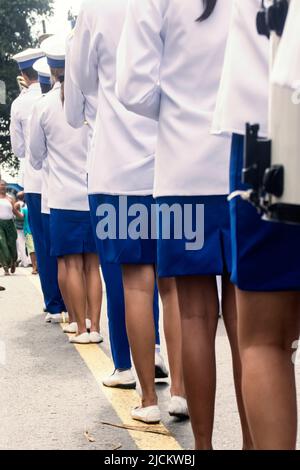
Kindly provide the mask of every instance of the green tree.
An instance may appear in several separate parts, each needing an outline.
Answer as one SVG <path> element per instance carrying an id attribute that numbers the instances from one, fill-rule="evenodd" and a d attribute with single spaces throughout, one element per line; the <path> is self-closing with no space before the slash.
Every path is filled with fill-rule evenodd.
<path id="1" fill-rule="evenodd" d="M 38 41 L 32 35 L 32 28 L 37 21 L 41 21 L 41 15 L 44 17 L 52 14 L 52 10 L 53 0 L 0 0 L 0 89 L 5 85 L 6 91 L 6 103 L 2 104 L 0 99 L 0 163 L 4 163 L 7 168 L 13 171 L 18 169 L 19 162 L 11 152 L 9 134 L 9 120 L 11 103 L 19 95 L 19 88 L 16 79 L 18 72 L 17 64 L 10 58 L 15 54 L 29 47 L 35 47 Z M 4 94 L 0 91 L 0 96 Z"/>

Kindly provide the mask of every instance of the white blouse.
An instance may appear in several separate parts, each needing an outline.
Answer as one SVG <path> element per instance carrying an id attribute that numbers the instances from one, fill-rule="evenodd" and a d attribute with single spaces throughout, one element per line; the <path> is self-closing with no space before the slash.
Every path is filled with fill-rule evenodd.
<path id="1" fill-rule="evenodd" d="M 300 37 L 299 33 L 300 23 L 300 4 L 299 0 L 291 0 L 289 10 L 288 16 L 283 35 L 280 44 L 274 66 L 272 76 L 272 82 L 281 86 L 286 86 L 294 90 L 298 90 L 300 93 Z M 298 95 L 298 103 L 299 101 L 299 93 Z"/>
<path id="2" fill-rule="evenodd" d="M 8 198 L 0 198 L 0 220 L 5 220 L 5 221 L 14 219 L 13 218 L 13 209 L 12 204 Z"/>
<path id="3" fill-rule="evenodd" d="M 34 110 L 31 121 L 30 138 L 31 163 L 34 168 L 38 170 L 42 168 L 44 160 L 48 157 L 49 165 L 49 181 L 48 204 L 51 209 L 57 209 L 83 211 L 89 211 L 87 187 L 87 173 L 86 166 L 88 138 L 86 125 L 82 129 L 76 130 L 67 124 L 63 107 L 60 96 L 61 92 L 61 85 L 57 82 L 54 87 L 38 104 Z"/>
<path id="4" fill-rule="evenodd" d="M 213 133 L 235 133 L 244 135 L 247 122 L 261 125 L 260 136 L 268 136 L 268 102 L 269 80 L 269 42 L 267 38 L 258 34 L 256 27 L 256 16 L 261 7 L 261 0 L 233 0 L 233 5 L 229 36 L 226 50 L 224 66 L 213 124 Z"/>
<path id="5" fill-rule="evenodd" d="M 31 114 L 36 103 L 41 97 L 41 89 L 39 83 L 33 83 L 26 92 L 22 92 L 18 98 L 13 102 L 11 110 L 11 120 L 10 131 L 12 150 L 15 155 L 20 159 L 24 159 L 23 172 L 23 181 L 25 193 L 41 194 L 42 188 L 42 177 L 41 173 L 35 170 L 30 164 L 29 131 Z"/>
<path id="6" fill-rule="evenodd" d="M 100 193 L 122 195 L 151 195 L 153 191 L 154 167 L 154 156 L 156 144 L 157 124 L 150 119 L 144 118 L 127 111 L 117 98 L 115 94 L 116 76 L 116 59 L 117 49 L 125 18 L 128 0 L 88 0 L 83 3 L 77 22 L 72 42 L 70 67 L 72 80 L 80 89 L 85 96 L 98 94 L 98 108 L 96 125 L 89 165 L 89 194 L 95 194 Z"/>
<path id="7" fill-rule="evenodd" d="M 221 74 L 228 31 L 232 0 L 224 0 L 217 2 L 215 9 L 210 18 L 202 22 L 197 21 L 203 12 L 203 2 L 199 0 L 130 0 L 126 21 L 118 51 L 117 72 L 117 93 L 122 103 L 131 111 L 158 121 L 158 137 L 156 153 L 154 193 L 156 197 L 162 196 L 217 195 L 227 194 L 229 190 L 229 167 L 230 139 L 226 137 L 220 139 L 210 134 L 211 126 Z"/>

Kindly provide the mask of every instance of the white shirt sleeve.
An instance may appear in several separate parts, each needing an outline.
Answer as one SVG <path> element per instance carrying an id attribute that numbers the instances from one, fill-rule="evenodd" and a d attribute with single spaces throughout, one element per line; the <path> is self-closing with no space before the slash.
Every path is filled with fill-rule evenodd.
<path id="1" fill-rule="evenodd" d="M 94 47 L 95 41 L 93 37 L 92 26 L 89 21 L 89 10 L 86 10 L 84 3 L 77 19 L 77 21 L 72 42 L 70 61 L 70 76 L 75 85 L 81 90 L 84 95 L 92 95 L 98 92 L 98 62 L 97 47 Z"/>
<path id="2" fill-rule="evenodd" d="M 69 125 L 76 129 L 77 129 L 83 126 L 85 121 L 85 100 L 84 96 L 78 87 L 74 83 L 71 78 L 70 64 L 71 58 L 71 42 L 69 42 L 67 48 L 65 68 L 65 80 L 64 87 L 65 101 L 64 106 L 66 118 Z"/>
<path id="3" fill-rule="evenodd" d="M 32 166 L 35 170 L 41 170 L 43 166 L 43 161 L 47 158 L 48 154 L 47 148 L 46 137 L 42 125 L 42 116 L 39 110 L 38 103 L 34 109 L 31 117 L 30 124 L 30 162 Z"/>
<path id="4" fill-rule="evenodd" d="M 300 40 L 299 36 L 300 8 L 299 0 L 292 0 L 290 4 L 289 11 L 283 35 L 281 39 L 277 55 L 275 61 L 271 78 L 272 82 L 280 86 L 285 86 L 298 91 L 300 87 Z"/>
<path id="5" fill-rule="evenodd" d="M 128 110 L 152 119 L 158 120 L 159 116 L 161 93 L 159 82 L 160 78 L 160 66 L 162 58 L 164 45 L 162 37 L 164 0 L 129 0 L 127 15 L 117 54 L 117 77 L 116 92 L 118 97 L 121 102 Z"/>
<path id="6" fill-rule="evenodd" d="M 17 107 L 15 103 L 12 104 L 11 113 L 10 134 L 12 151 L 16 156 L 17 158 L 24 159 L 26 154 L 26 147 L 25 140 L 24 131 L 20 117 L 18 116 Z"/>

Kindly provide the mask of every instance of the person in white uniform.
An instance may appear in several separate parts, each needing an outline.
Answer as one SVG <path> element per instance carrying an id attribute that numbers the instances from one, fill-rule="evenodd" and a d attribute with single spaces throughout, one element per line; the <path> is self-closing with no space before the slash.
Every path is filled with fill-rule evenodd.
<path id="1" fill-rule="evenodd" d="M 108 387 L 131 389 L 136 387 L 136 380 L 132 372 L 131 357 L 125 322 L 125 311 L 123 285 L 121 267 L 110 263 L 105 262 L 100 241 L 95 235 L 99 257 L 101 261 L 101 268 L 106 286 L 107 304 L 107 310 L 111 351 L 114 364 L 114 373 L 103 379 L 103 384 Z M 90 95 L 84 95 L 74 83 L 71 78 L 70 61 L 71 63 L 71 48 L 74 32 L 73 30 L 67 40 L 65 72 L 65 97 L 64 108 L 67 121 L 73 128 L 78 129 L 87 123 L 89 130 L 88 141 L 89 139 L 89 146 L 88 159 L 91 151 L 97 113 L 98 103 L 98 91 Z M 158 308 L 156 307 L 158 317 Z M 91 203 L 90 207 L 92 211 Z"/>
<path id="2" fill-rule="evenodd" d="M 92 230 L 88 203 L 86 166 L 87 152 L 87 127 L 75 131 L 66 122 L 63 106 L 65 44 L 58 37 L 50 37 L 42 43 L 54 83 L 53 89 L 41 100 L 32 117 L 30 131 L 31 164 L 38 170 L 42 168 L 44 160 L 48 158 L 49 166 L 49 180 L 48 203 L 50 210 L 50 231 L 51 255 L 58 258 L 64 258 L 67 272 L 68 286 L 67 284 L 68 298 L 78 326 L 77 334 L 71 338 L 69 342 L 82 344 L 93 343 L 100 343 L 104 340 L 100 334 L 100 316 L 102 297 L 102 289 L 99 268 L 99 262 Z M 91 332 L 87 333 L 86 316 L 86 310 L 87 306 L 91 320 Z"/>
<path id="3" fill-rule="evenodd" d="M 234 374 L 245 449 L 252 445 L 241 394 L 241 367 L 237 339 L 236 305 L 233 286 L 230 282 L 231 258 L 229 208 L 226 199 L 229 189 L 229 158 L 230 140 L 226 137 L 219 139 L 210 134 L 211 125 L 223 63 L 232 4 L 231 0 L 144 0 L 131 0 L 118 52 L 117 93 L 121 101 L 129 110 L 158 121 L 158 137 L 156 153 L 154 194 L 158 204 L 158 273 L 160 277 L 176 276 L 183 330 L 183 356 L 185 383 L 194 435 L 196 449 L 212 449 L 216 379 L 215 342 L 219 310 L 216 276 L 222 275 L 223 284 L 222 309 L 233 355 Z M 174 220 L 166 215 L 166 208 L 175 213 Z M 197 231 L 188 237 L 188 229 L 195 226 Z"/>
<path id="4" fill-rule="evenodd" d="M 12 104 L 11 111 L 11 118 L 10 133 L 12 149 L 15 155 L 23 162 L 24 173 L 23 177 L 24 181 L 24 188 L 26 203 L 28 207 L 30 224 L 34 240 L 37 258 L 39 274 L 45 303 L 45 309 L 57 322 L 62 320 L 60 306 L 53 302 L 51 285 L 48 281 L 47 271 L 48 257 L 46 253 L 43 236 L 43 228 L 41 212 L 41 200 L 42 180 L 41 173 L 33 169 L 30 163 L 29 134 L 29 125 L 30 119 L 34 105 L 41 98 L 41 91 L 38 79 L 38 74 L 33 68 L 34 63 L 45 54 L 39 49 L 27 49 L 12 58 L 18 63 L 24 81 L 27 87 Z"/>
<path id="5" fill-rule="evenodd" d="M 299 247 L 300 227 L 286 224 L 272 223 L 262 220 L 256 209 L 237 196 L 230 203 L 232 243 L 232 280 L 236 286 L 239 328 L 239 341 L 243 372 L 243 396 L 255 449 L 259 450 L 294 449 L 296 445 L 297 425 L 297 409 L 292 345 L 299 338 L 300 328 L 299 314 L 300 310 L 300 252 Z M 231 192 L 242 191 L 250 188 L 242 182 L 242 174 L 244 154 L 244 140 L 246 123 L 260 124 L 260 136 L 265 137 L 268 133 L 269 59 L 270 55 L 268 39 L 257 34 L 256 16 L 261 7 L 261 0 L 234 0 L 230 31 L 218 100 L 215 114 L 213 130 L 221 135 L 232 135 L 231 162 Z"/>
<path id="6" fill-rule="evenodd" d="M 67 298 L 65 285 L 66 281 L 66 270 L 63 260 L 60 264 L 59 277 L 58 274 L 58 266 L 57 259 L 51 255 L 50 236 L 50 209 L 48 203 L 48 192 L 49 166 L 48 159 L 45 159 L 41 170 L 42 178 L 41 210 L 43 231 L 42 236 L 46 252 L 47 260 L 46 266 L 48 283 L 51 290 L 51 303 L 56 312 L 68 312 L 68 319 L 71 324 L 73 320 L 73 314 L 70 305 L 66 306 L 63 299 L 60 288 L 61 288 L 65 298 Z M 33 68 L 38 74 L 38 79 L 41 89 L 42 95 L 40 99 L 52 89 L 50 68 L 49 67 L 45 56 L 34 63 Z M 63 320 L 62 315 L 58 313 L 54 315 L 53 308 L 51 313 L 46 314 L 46 322 L 51 323 L 59 322 Z M 35 108 L 39 108 L 39 102 L 38 100 L 31 114 L 35 114 Z"/>
<path id="7" fill-rule="evenodd" d="M 95 133 L 88 171 L 90 200 L 94 222 L 99 238 L 102 238 L 103 255 L 106 261 L 122 266 L 126 308 L 126 318 L 127 330 L 133 358 L 142 389 L 142 406 L 132 410 L 132 418 L 146 422 L 158 422 L 160 418 L 154 381 L 155 377 L 155 330 L 153 316 L 153 298 L 155 294 L 155 282 L 156 246 L 155 240 L 141 238 L 133 239 L 127 234 L 123 237 L 101 237 L 98 230 L 105 218 L 102 209 L 108 204 L 118 217 L 127 217 L 127 210 L 119 206 L 121 201 L 128 203 L 129 211 L 134 210 L 135 204 L 141 204 L 149 210 L 153 202 L 154 155 L 157 130 L 157 124 L 149 119 L 139 117 L 127 111 L 120 103 L 115 94 L 116 55 L 128 4 L 127 0 L 84 1 L 76 24 L 72 48 L 71 73 L 72 79 L 86 96 L 98 90 L 98 109 Z M 183 383 L 180 346 L 181 342 L 179 309 L 175 281 L 171 280 L 161 280 L 159 287 L 164 307 L 165 327 L 172 383 L 169 413 L 173 416 L 184 416 L 188 414 Z M 127 228 L 130 220 L 126 219 Z"/>
<path id="8" fill-rule="evenodd" d="M 103 384 L 108 387 L 124 388 L 126 389 L 135 388 L 136 384 L 135 378 L 132 372 L 132 366 L 130 350 L 126 328 L 125 315 L 124 293 L 121 266 L 116 264 L 106 262 L 103 253 L 103 245 L 96 235 L 95 229 L 96 244 L 101 262 L 101 267 L 106 287 L 106 293 L 108 301 L 108 315 L 111 350 L 115 368 L 114 373 L 103 379 Z M 92 95 L 84 95 L 73 82 L 71 78 L 70 61 L 71 63 L 71 47 L 73 36 L 73 32 L 67 42 L 66 66 L 65 79 L 65 111 L 68 123 L 75 128 L 80 128 L 86 122 L 89 127 L 89 155 L 91 151 L 96 121 L 98 104 L 98 91 Z M 155 375 L 157 379 L 168 378 L 168 371 L 160 351 L 159 314 L 159 308 L 158 293 L 156 288 L 153 308 L 156 338 L 155 361 Z M 96 212 L 97 208 L 94 203 L 94 199 L 92 196 L 90 199 L 90 210 Z"/>
<path id="9" fill-rule="evenodd" d="M 300 44 L 299 35 L 300 13 L 300 3 L 296 0 L 290 0 L 289 12 L 281 41 L 275 61 L 271 78 L 273 83 L 298 91 L 297 100 L 297 105 L 299 102 L 300 80 Z"/>

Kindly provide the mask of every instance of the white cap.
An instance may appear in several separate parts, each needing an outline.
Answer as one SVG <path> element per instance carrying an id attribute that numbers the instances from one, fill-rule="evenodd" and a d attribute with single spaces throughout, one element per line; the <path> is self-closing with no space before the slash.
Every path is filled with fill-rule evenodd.
<path id="1" fill-rule="evenodd" d="M 32 67 L 37 60 L 45 55 L 43 51 L 41 49 L 37 49 L 29 48 L 13 56 L 13 60 L 14 60 L 18 63 L 20 70 L 23 70 Z"/>
<path id="2" fill-rule="evenodd" d="M 49 67 L 54 68 L 64 68 L 65 64 L 66 46 L 66 36 L 61 36 L 55 35 L 48 38 L 41 43 L 41 48 L 46 56 Z"/>
<path id="3" fill-rule="evenodd" d="M 49 77 L 51 76 L 51 72 L 49 66 L 47 62 L 47 58 L 45 57 L 42 58 L 38 60 L 37 60 L 33 66 L 34 69 L 40 76 Z"/>
<path id="4" fill-rule="evenodd" d="M 47 62 L 47 57 L 40 58 L 42 59 L 37 60 L 33 66 L 34 70 L 38 73 L 39 78 L 39 82 L 45 84 L 49 84 L 51 83 L 50 76 L 51 78 L 51 73 L 50 68 Z"/>

